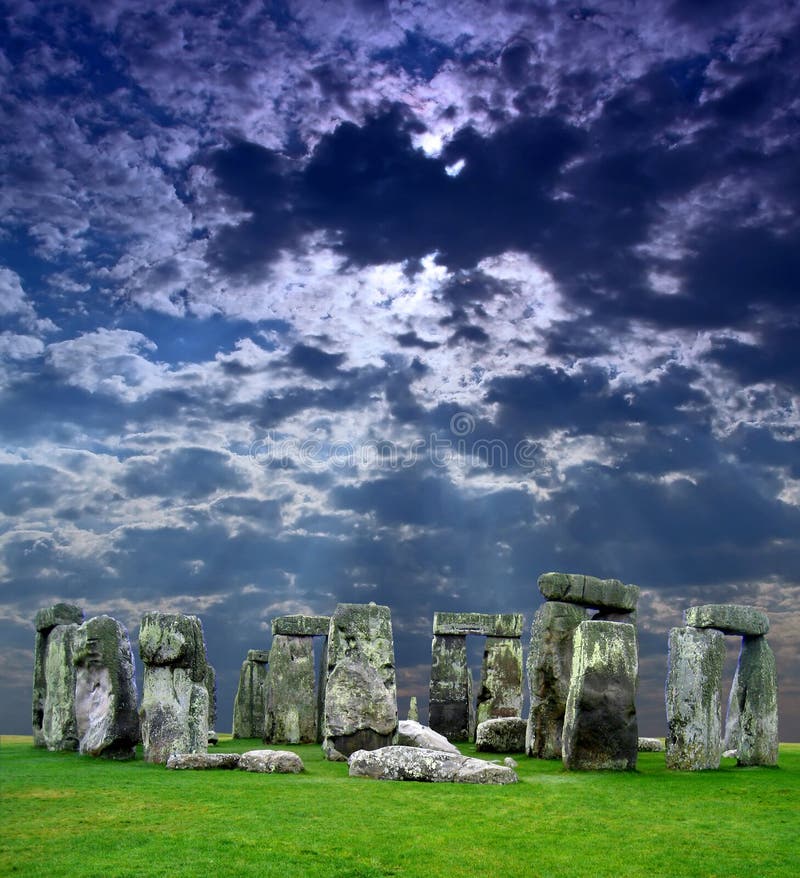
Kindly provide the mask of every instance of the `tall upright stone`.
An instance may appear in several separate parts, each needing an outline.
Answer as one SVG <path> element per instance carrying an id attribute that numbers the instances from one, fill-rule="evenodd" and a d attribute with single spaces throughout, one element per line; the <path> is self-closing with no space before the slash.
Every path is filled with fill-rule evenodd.
<path id="1" fill-rule="evenodd" d="M 215 732 L 217 720 L 217 688 L 216 669 L 208 662 L 206 669 L 204 684 L 208 694 L 209 703 L 208 708 L 208 718 L 209 740 L 213 738 L 216 743 L 216 734 Z"/>
<path id="2" fill-rule="evenodd" d="M 566 769 L 577 770 L 591 769 L 635 770 L 638 753 L 638 728 L 636 716 L 635 699 L 638 676 L 638 658 L 635 628 L 632 624 L 602 621 L 583 621 L 577 628 L 574 640 L 573 662 L 563 728 L 563 762 Z"/>
<path id="3" fill-rule="evenodd" d="M 241 667 L 238 688 L 235 696 L 232 729 L 233 738 L 263 738 L 267 703 L 268 665 L 268 652 L 260 650 L 249 650 L 246 658 Z"/>
<path id="4" fill-rule="evenodd" d="M 477 725 L 487 720 L 497 718 L 518 717 L 522 714 L 523 691 L 523 656 L 520 638 L 486 636 L 482 665 L 480 687 L 477 700 Z"/>
<path id="5" fill-rule="evenodd" d="M 354 604 L 339 604 L 330 620 L 328 647 L 328 670 L 324 712 L 323 749 L 328 759 L 341 760 L 360 749 L 375 749 L 392 744 L 398 726 L 394 648 L 390 608 L 372 603 L 368 605 Z"/>
<path id="6" fill-rule="evenodd" d="M 666 764 L 668 768 L 682 770 L 718 769 L 721 756 L 721 681 L 726 650 L 723 633 L 713 628 L 700 629 L 688 626 L 671 629 L 669 636 L 668 669 L 666 688 L 666 706 L 668 730 L 666 741 Z"/>
<path id="7" fill-rule="evenodd" d="M 472 676 L 468 665 L 466 635 L 434 634 L 432 642 L 432 657 L 429 702 L 429 727 L 452 741 L 467 741 L 473 738 L 475 730 L 475 717 L 473 699 Z"/>
<path id="8" fill-rule="evenodd" d="M 208 743 L 209 695 L 206 687 L 207 661 L 202 626 L 198 617 L 180 614 L 147 613 L 142 618 L 139 637 L 139 650 L 144 666 L 143 695 L 140 710 L 142 740 L 146 761 L 165 763 L 172 753 L 207 753 Z"/>
<path id="9" fill-rule="evenodd" d="M 574 634 L 577 628 L 586 618 L 586 609 L 576 605 L 557 601 L 547 601 L 538 608 L 533 618 L 528 659 L 528 682 L 530 694 L 530 708 L 526 737 L 526 753 L 530 756 L 545 759 L 561 759 L 563 726 L 572 668 Z"/>
<path id="10" fill-rule="evenodd" d="M 47 645 L 50 634 L 59 625 L 79 625 L 83 622 L 84 616 L 82 609 L 72 604 L 59 603 L 39 610 L 34 618 L 35 636 L 32 703 L 32 726 L 34 746 L 41 747 L 48 746 L 45 740 L 44 727 L 46 709 L 49 714 L 50 737 L 54 741 L 52 724 L 54 708 L 52 702 L 46 707 L 48 686 L 47 667 Z M 75 749 L 76 736 L 68 730 L 66 737 L 69 749 Z M 51 666 L 57 667 L 56 663 L 51 662 Z M 63 673 L 59 670 L 58 677 Z"/>
<path id="11" fill-rule="evenodd" d="M 48 635 L 45 660 L 46 693 L 44 703 L 42 733 L 45 746 L 51 751 L 77 750 L 79 745 L 77 722 L 75 708 L 76 671 L 74 663 L 75 645 L 79 626 L 75 624 L 62 624 L 53 628 Z"/>
<path id="12" fill-rule="evenodd" d="M 778 764 L 778 707 L 776 663 L 773 652 L 764 636 L 743 636 L 742 644 L 730 701 L 734 705 L 738 721 L 732 731 L 729 746 L 737 750 L 737 764 L 747 766 L 760 765 L 769 766 Z"/>
<path id="13" fill-rule="evenodd" d="M 133 759 L 140 736 L 133 652 L 127 630 L 121 623 L 105 614 L 88 620 L 77 629 L 74 649 L 75 677 L 75 712 L 80 753 L 117 760 Z"/>
<path id="14" fill-rule="evenodd" d="M 311 636 L 295 636 L 274 634 L 270 648 L 264 740 L 268 743 L 312 743 L 317 741 L 317 706 L 315 690 L 315 674 L 313 640 Z"/>

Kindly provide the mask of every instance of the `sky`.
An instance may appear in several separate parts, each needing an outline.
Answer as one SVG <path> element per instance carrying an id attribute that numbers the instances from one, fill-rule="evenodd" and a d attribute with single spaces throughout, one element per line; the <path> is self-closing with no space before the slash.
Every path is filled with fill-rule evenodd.
<path id="1" fill-rule="evenodd" d="M 425 720 L 434 611 L 523 612 L 527 630 L 541 600 L 535 581 L 546 570 L 585 573 L 639 585 L 640 732 L 663 736 L 668 632 L 691 604 L 735 602 L 765 609 L 778 664 L 781 740 L 800 741 L 800 355 L 800 16 L 791 0 L 607 1 L 597 4 L 405 0 L 197 2 L 0 0 L 0 698 L 3 733 L 29 733 L 35 610 L 62 600 L 121 620 L 135 640 L 144 611 L 198 613 L 218 677 L 219 731 L 229 731 L 239 669 L 248 649 L 269 647 L 271 618 L 288 613 L 330 614 L 338 602 L 383 603 L 392 607 L 401 717 L 416 694 Z M 729 682 L 739 643 L 729 637 Z M 476 673 L 482 644 L 470 646 Z"/>

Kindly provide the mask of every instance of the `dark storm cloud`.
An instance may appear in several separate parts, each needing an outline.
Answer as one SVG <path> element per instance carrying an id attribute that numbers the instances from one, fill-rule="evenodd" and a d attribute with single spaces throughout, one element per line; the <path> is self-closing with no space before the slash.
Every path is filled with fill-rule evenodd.
<path id="1" fill-rule="evenodd" d="M 340 376 L 340 367 L 346 358 L 346 354 L 338 353 L 329 353 L 316 347 L 298 342 L 290 351 L 286 359 L 287 364 L 303 372 L 311 377 L 323 380 Z"/>
<path id="2" fill-rule="evenodd" d="M 716 338 L 707 357 L 735 375 L 739 382 L 746 384 L 755 384 L 759 382 L 775 382 L 792 389 L 795 393 L 800 391 L 800 358 L 797 353 L 800 348 L 800 326 L 779 326 L 765 329 L 761 334 L 760 344 L 752 344 L 729 338 Z"/>
<path id="3" fill-rule="evenodd" d="M 184 497 L 188 499 L 200 499 L 219 490 L 234 490 L 244 488 L 246 484 L 242 476 L 231 467 L 229 458 L 224 454 L 203 448 L 185 447 L 161 453 L 155 458 L 134 458 L 128 461 L 125 473 L 120 480 L 120 484 L 129 497 L 160 496 L 164 495 Z"/>

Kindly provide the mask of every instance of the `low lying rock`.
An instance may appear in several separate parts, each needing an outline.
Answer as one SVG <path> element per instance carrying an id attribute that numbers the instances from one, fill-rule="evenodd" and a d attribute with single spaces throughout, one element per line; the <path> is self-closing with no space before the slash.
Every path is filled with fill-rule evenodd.
<path id="1" fill-rule="evenodd" d="M 264 750 L 248 751 L 241 755 L 239 762 L 239 768 L 246 771 L 258 773 L 299 773 L 305 770 L 301 757 L 291 751 L 275 750 Z"/>
<path id="2" fill-rule="evenodd" d="M 239 768 L 240 754 L 230 753 L 209 754 L 205 753 L 182 753 L 170 755 L 166 763 L 167 768 L 173 770 L 197 770 L 220 769 L 234 769 Z"/>
<path id="3" fill-rule="evenodd" d="M 478 724 L 476 734 L 476 750 L 480 752 L 513 753 L 524 751 L 527 725 L 527 721 L 519 717 L 490 718 Z"/>
<path id="4" fill-rule="evenodd" d="M 401 746 L 391 746 L 373 750 L 358 750 L 349 757 L 349 776 L 354 777 L 363 777 L 381 780 L 389 780 L 486 784 L 508 784 L 518 782 L 518 776 L 511 768 L 484 761 L 480 759 L 448 753 L 438 750 Z"/>
<path id="5" fill-rule="evenodd" d="M 444 736 L 430 728 L 414 721 L 408 720 L 403 720 L 398 723 L 397 745 L 437 750 L 460 755 L 458 748 Z"/>
<path id="6" fill-rule="evenodd" d="M 662 752 L 666 749 L 664 740 L 658 738 L 646 737 L 638 737 L 638 752 Z"/>

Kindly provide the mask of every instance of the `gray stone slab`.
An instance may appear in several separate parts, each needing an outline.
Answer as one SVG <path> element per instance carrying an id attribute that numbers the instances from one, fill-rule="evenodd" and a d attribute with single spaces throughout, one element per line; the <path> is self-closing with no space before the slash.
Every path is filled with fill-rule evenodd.
<path id="1" fill-rule="evenodd" d="M 638 675 L 637 639 L 634 625 L 622 623 L 590 620 L 580 623 L 575 634 L 572 671 L 564 721 L 563 738 L 563 764 L 569 770 L 635 770 L 638 753 L 638 728 L 636 716 L 635 698 Z"/>
<path id="2" fill-rule="evenodd" d="M 327 636 L 329 632 L 330 616 L 287 615 L 272 619 L 272 635 L 278 634 L 288 636 Z"/>
<path id="3" fill-rule="evenodd" d="M 476 751 L 481 752 L 512 753 L 519 753 L 524 751 L 525 745 L 527 722 L 523 719 L 518 717 L 491 718 L 478 724 L 476 731 Z"/>
<path id="4" fill-rule="evenodd" d="M 711 604 L 692 607 L 684 611 L 684 624 L 697 628 L 714 628 L 726 634 L 754 636 L 766 635 L 769 630 L 769 619 L 765 613 L 752 606 L 729 604 Z"/>
<path id="5" fill-rule="evenodd" d="M 666 767 L 678 770 L 698 770 L 717 769 L 720 763 L 722 747 L 721 708 L 721 677 L 726 653 L 724 635 L 717 629 L 702 629 L 687 626 L 670 629 L 668 645 L 668 672 L 666 686 L 666 706 L 668 730 L 666 738 Z"/>
<path id="6" fill-rule="evenodd" d="M 504 784 L 515 783 L 519 780 L 513 769 L 472 757 L 468 757 L 437 750 L 400 746 L 389 746 L 372 751 L 360 750 L 352 754 L 349 763 L 349 776 L 400 781 L 468 783 L 481 784 Z"/>
<path id="7" fill-rule="evenodd" d="M 43 708 L 42 735 L 44 745 L 49 751 L 78 750 L 78 735 L 75 708 L 75 694 L 76 672 L 74 664 L 74 651 L 79 626 L 75 624 L 58 625 L 50 631 L 47 640 L 45 659 L 45 669 L 46 687 Z"/>
<path id="8" fill-rule="evenodd" d="M 317 741 L 318 724 L 313 643 L 311 637 L 274 634 L 272 640 L 268 674 L 266 715 L 264 727 L 264 740 L 268 743 L 313 743 Z"/>
<path id="9" fill-rule="evenodd" d="M 542 595 L 548 600 L 552 600 L 605 610 L 628 612 L 636 610 L 640 591 L 638 586 L 624 584 L 616 579 L 601 579 L 588 575 L 551 572 L 540 575 L 538 582 L 538 587 Z"/>
<path id="10" fill-rule="evenodd" d="M 465 635 L 469 634 L 502 637 L 521 637 L 524 620 L 523 614 L 516 613 L 506 614 L 493 614 L 462 612 L 434 612 L 433 629 L 434 635 Z"/>
<path id="11" fill-rule="evenodd" d="M 472 677 L 467 661 L 466 635 L 434 635 L 432 642 L 432 650 L 429 707 L 429 726 L 452 741 L 467 741 L 472 739 L 475 726 L 472 681 Z"/>
<path id="12" fill-rule="evenodd" d="M 731 728 L 725 746 L 736 750 L 738 764 L 746 766 L 775 766 L 778 760 L 778 698 L 777 677 L 775 657 L 764 636 L 743 638 L 729 705 L 729 717 L 733 708 L 736 716 L 735 722 L 730 721 Z"/>
<path id="13" fill-rule="evenodd" d="M 37 631 L 46 633 L 58 625 L 76 624 L 80 625 L 84 620 L 84 613 L 82 609 L 75 605 L 64 603 L 57 604 L 41 609 L 35 614 L 34 625 Z"/>
<path id="14" fill-rule="evenodd" d="M 269 650 L 260 650 L 254 649 L 252 650 L 248 650 L 246 658 L 247 661 L 255 662 L 264 664 L 268 663 L 269 657 Z"/>
<path id="15" fill-rule="evenodd" d="M 268 666 L 266 661 L 250 659 L 251 654 L 268 655 L 262 651 L 249 650 L 247 659 L 242 663 L 234 705 L 232 732 L 233 738 L 256 738 L 263 739 L 267 704 Z"/>
<path id="16" fill-rule="evenodd" d="M 520 638 L 486 636 L 476 711 L 476 723 L 479 724 L 493 718 L 518 717 L 522 711 L 523 695 L 523 653 Z"/>

